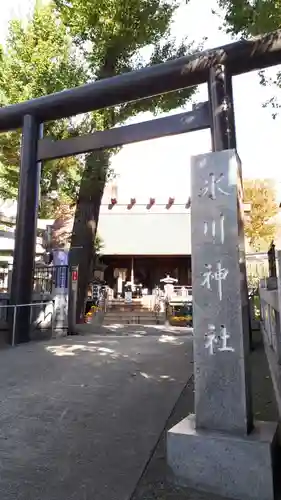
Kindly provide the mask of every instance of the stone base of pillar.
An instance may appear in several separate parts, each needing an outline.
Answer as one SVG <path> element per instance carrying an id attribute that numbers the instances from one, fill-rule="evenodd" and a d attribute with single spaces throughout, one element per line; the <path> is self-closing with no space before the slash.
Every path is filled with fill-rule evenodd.
<path id="1" fill-rule="evenodd" d="M 277 424 L 270 422 L 255 422 L 255 427 L 251 434 L 245 437 L 200 430 L 195 428 L 195 415 L 190 415 L 168 431 L 167 440 L 167 456 L 168 464 L 173 474 L 173 481 L 180 485 L 234 499 L 245 500 L 274 500 L 274 483 L 275 467 L 278 444 L 277 433 Z"/>

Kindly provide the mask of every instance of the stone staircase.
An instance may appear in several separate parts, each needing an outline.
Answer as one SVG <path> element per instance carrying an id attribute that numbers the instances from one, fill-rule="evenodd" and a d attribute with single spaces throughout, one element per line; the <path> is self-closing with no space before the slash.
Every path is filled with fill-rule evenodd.
<path id="1" fill-rule="evenodd" d="M 108 302 L 105 314 L 104 313 L 103 325 L 124 324 L 135 324 L 146 325 L 165 324 L 165 313 L 157 313 L 149 308 L 149 307 L 143 304 L 141 299 L 133 299 L 133 303 L 127 303 L 122 299 L 115 299 L 109 302 Z"/>

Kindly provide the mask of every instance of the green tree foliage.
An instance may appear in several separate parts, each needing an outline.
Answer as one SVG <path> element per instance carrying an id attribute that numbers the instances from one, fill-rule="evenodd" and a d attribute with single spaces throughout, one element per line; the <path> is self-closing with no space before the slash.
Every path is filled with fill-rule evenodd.
<path id="1" fill-rule="evenodd" d="M 1 61 L 0 92 L 3 104 L 14 102 L 56 91 L 91 80 L 98 80 L 138 69 L 175 58 L 195 50 L 194 46 L 185 40 L 178 42 L 170 35 L 174 14 L 180 6 L 181 0 L 55 0 L 46 7 L 38 6 L 32 19 L 26 26 L 18 22 L 11 23 L 9 38 Z M 92 250 L 96 237 L 101 199 L 106 181 L 110 173 L 110 159 L 114 151 L 98 151 L 83 157 L 84 170 L 81 181 L 81 164 L 76 160 L 62 160 L 43 170 L 42 195 L 59 188 L 61 197 L 72 199 L 77 194 L 76 212 L 72 238 L 72 247 L 83 247 L 83 251 L 76 255 L 80 266 L 78 294 L 78 310 L 82 308 L 93 254 Z M 46 133 L 59 140 L 73 134 L 107 129 L 122 123 L 141 112 L 150 111 L 155 114 L 181 106 L 193 95 L 194 89 L 185 89 L 173 93 L 94 112 L 83 116 L 78 126 L 68 120 L 62 120 L 46 129 Z M 12 140 L 8 133 L 5 145 L 0 145 L 2 152 L 2 162 L 5 166 L 4 182 L 2 191 L 16 193 L 19 135 Z M 9 89 L 10 81 L 13 89 Z"/>
<path id="2" fill-rule="evenodd" d="M 175 58 L 192 51 L 193 47 L 184 40 L 179 44 L 170 36 L 173 17 L 181 2 L 177 0 L 98 0 L 54 0 L 65 23 L 69 27 L 76 46 L 83 54 L 91 79 L 103 79 Z M 112 151 L 98 151 L 87 156 L 78 199 L 72 241 L 72 247 L 80 247 L 83 240 L 83 256 L 79 258 L 80 270 L 78 300 L 78 315 L 81 310 L 84 299 L 89 268 L 92 257 L 91 251 L 99 216 L 100 205 L 107 176 Z M 185 89 L 178 92 L 160 96 L 154 98 L 126 104 L 92 113 L 90 122 L 92 130 L 102 130 L 123 123 L 129 118 L 141 112 L 150 111 L 155 114 L 181 106 L 190 98 L 194 89 Z"/>
<path id="3" fill-rule="evenodd" d="M 251 246 L 257 251 L 267 251 L 269 245 L 275 236 L 276 230 L 276 224 L 275 217 L 278 212 L 278 208 L 276 200 L 276 194 L 272 180 L 246 180 L 244 183 L 244 202 L 251 204 L 251 210 L 245 221 L 245 234 L 248 239 Z"/>
<path id="4" fill-rule="evenodd" d="M 10 23 L 9 32 L 5 47 L 1 47 L 0 70 L 0 102 L 1 106 L 20 102 L 43 95 L 63 90 L 70 86 L 76 86 L 86 81 L 87 75 L 83 64 L 79 62 L 72 45 L 72 40 L 66 27 L 60 19 L 53 3 L 41 6 L 37 4 L 33 15 L 29 22 L 15 20 Z M 77 190 L 77 184 L 80 180 L 82 165 L 78 159 L 72 158 L 44 163 L 41 185 L 41 216 L 53 215 L 54 205 L 62 199 L 66 201 L 74 198 Z M 18 190 L 18 181 L 20 154 L 20 130 L 0 135 L 0 197 L 5 198 L 16 198 Z M 49 123 L 45 125 L 45 135 L 60 139 L 66 138 L 77 132 L 70 120 L 62 120 L 55 123 Z M 52 191 L 58 192 L 58 199 L 56 203 L 46 196 Z"/>
<path id="5" fill-rule="evenodd" d="M 218 5 L 223 9 L 224 27 L 228 33 L 245 37 L 252 37 L 271 32 L 280 28 L 281 24 L 281 2 L 278 0 L 218 0 Z M 281 72 L 277 70 L 275 78 L 267 76 L 266 72 L 262 71 L 260 73 L 261 85 L 271 85 L 274 92 L 274 87 L 280 91 L 281 83 Z M 274 119 L 280 108 L 280 103 L 275 95 L 263 105 L 272 107 L 272 113 Z"/>
<path id="6" fill-rule="evenodd" d="M 218 0 L 219 6 L 224 9 L 225 28 L 229 33 L 236 34 L 241 34 L 246 37 L 249 36 L 254 36 L 270 32 L 280 28 L 281 16 L 281 4 L 279 0 Z"/>

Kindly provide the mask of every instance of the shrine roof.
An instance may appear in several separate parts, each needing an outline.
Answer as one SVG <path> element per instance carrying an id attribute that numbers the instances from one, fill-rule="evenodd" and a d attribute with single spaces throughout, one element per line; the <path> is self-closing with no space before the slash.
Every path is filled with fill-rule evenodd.
<path id="1" fill-rule="evenodd" d="M 154 212 L 149 210 L 136 212 L 135 213 L 131 210 L 126 213 L 117 212 L 112 209 L 107 212 L 101 211 L 98 228 L 98 232 L 102 239 L 104 245 L 102 251 L 103 255 L 191 255 L 191 247 L 190 210 L 177 210 L 175 206 L 173 210 L 165 210 Z"/>

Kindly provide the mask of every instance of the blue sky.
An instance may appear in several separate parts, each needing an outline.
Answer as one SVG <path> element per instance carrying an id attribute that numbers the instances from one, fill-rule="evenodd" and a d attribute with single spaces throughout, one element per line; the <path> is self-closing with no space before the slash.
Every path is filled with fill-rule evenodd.
<path id="1" fill-rule="evenodd" d="M 118 175 L 119 196 L 126 199 L 131 196 L 135 196 L 138 200 L 145 199 L 150 196 L 165 200 L 169 196 L 175 196 L 178 201 L 186 199 L 189 194 L 190 156 L 210 151 L 210 135 L 209 130 L 175 137 L 160 139 L 145 143 L 126 146 L 113 160 L 113 166 Z M 272 119 L 270 109 L 264 109 L 261 104 L 275 93 L 277 89 L 265 88 L 259 85 L 258 74 L 256 72 L 234 78 L 234 94 L 238 152 L 242 160 L 244 177 L 273 178 L 281 185 L 281 170 L 279 163 L 281 156 L 281 143 L 280 139 L 281 123 L 281 116 L 274 120 Z M 231 38 L 219 29 L 220 19 L 212 14 L 212 9 L 216 7 L 216 0 L 191 0 L 187 6 L 184 0 L 175 21 L 173 32 L 179 38 L 187 35 L 192 40 L 200 40 L 204 37 L 209 38 L 205 43 L 205 48 L 209 48 L 230 42 Z M 32 6 L 33 0 L 10 0 L 1 6 L 0 33 L 0 40 L 4 40 L 8 20 L 13 16 L 25 16 Z M 194 100 L 199 101 L 207 100 L 207 90 L 205 84 L 199 88 Z M 273 68 L 268 72 L 274 75 L 277 68 Z M 146 117 L 138 117 L 136 121 L 150 118 Z"/>

